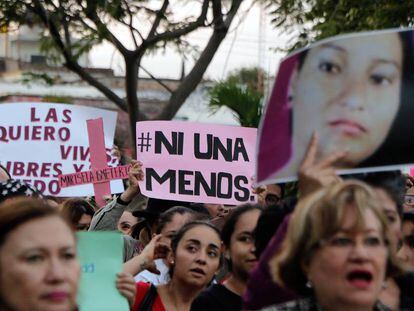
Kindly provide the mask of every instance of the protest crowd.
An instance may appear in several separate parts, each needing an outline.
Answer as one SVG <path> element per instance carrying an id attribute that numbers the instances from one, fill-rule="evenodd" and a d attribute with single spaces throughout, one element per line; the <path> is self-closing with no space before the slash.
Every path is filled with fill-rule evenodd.
<path id="1" fill-rule="evenodd" d="M 5 168 L 1 168 L 0 194 L 1 198 L 0 219 L 1 310 L 76 310 L 81 267 L 77 258 L 75 231 L 117 231 L 123 234 L 123 269 L 117 274 L 115 287 L 128 302 L 131 310 L 414 310 L 414 275 L 410 271 L 414 269 L 414 187 L 413 178 L 398 171 L 355 174 L 340 178 L 331 167 L 343 154 L 337 153 L 325 159 L 317 159 L 318 138 L 313 136 L 298 173 L 298 182 L 256 188 L 258 203 L 233 206 L 174 201 L 148 198 L 143 205 L 134 203 L 140 192 L 139 182 L 144 179 L 143 163 L 133 160 L 126 190 L 121 194 L 108 199 L 105 207 L 97 208 L 92 201 L 85 198 L 70 198 L 62 200 L 43 196 L 26 182 L 12 179 Z"/>
<path id="2" fill-rule="evenodd" d="M 113 292 L 119 299 L 104 310 L 163 311 L 244 310 L 295 311 L 371 311 L 414 310 L 414 178 L 398 170 L 376 171 L 363 170 L 342 176 L 336 169 L 336 163 L 348 163 L 354 149 L 326 148 L 320 153 L 323 140 L 314 132 L 309 141 L 299 147 L 305 154 L 294 154 L 295 181 L 247 187 L 248 178 L 238 171 L 233 176 L 220 170 L 210 175 L 215 184 L 208 188 L 200 168 L 190 170 L 184 160 L 169 161 L 174 168 L 162 175 L 153 170 L 146 170 L 148 163 L 141 158 L 119 161 L 124 165 L 130 164 L 123 192 L 103 198 L 46 196 L 28 182 L 12 178 L 5 165 L 0 167 L 0 311 L 13 310 L 60 311 L 91 310 Z M 106 272 L 89 262 L 84 262 L 79 246 L 85 237 L 115 232 L 115 244 L 103 239 L 89 246 L 91 255 L 99 249 L 115 254 L 115 245 L 119 245 L 119 269 L 111 275 L 112 281 L 103 278 Z M 220 154 L 229 163 L 233 161 L 248 162 L 252 158 L 249 149 L 242 139 L 227 140 L 228 150 L 219 138 L 209 134 L 211 149 L 194 148 L 197 159 L 214 165 Z M 171 156 L 182 155 L 187 147 L 182 144 L 183 132 L 175 132 L 175 144 L 169 143 L 163 133 L 157 130 L 158 150 L 168 149 Z M 340 119 L 329 125 L 351 139 L 368 131 Z M 203 188 L 223 204 L 190 200 L 172 200 L 180 195 L 196 196 Z M 88 274 L 100 273 L 102 277 L 95 280 L 107 284 L 108 291 L 98 293 L 93 283 L 82 287 L 82 277 Z M 142 195 L 157 182 L 169 185 L 172 197 Z M 334 75 L 342 72 L 337 65 L 324 64 L 317 68 Z M 345 48 L 326 44 L 320 48 L 343 54 Z M 381 66 L 400 68 L 400 62 L 384 60 L 380 60 Z M 224 203 L 232 195 L 245 203 L 236 205 Z M 225 179 L 232 190 L 229 196 L 220 189 Z M 373 78 L 375 86 L 392 84 L 391 80 L 377 82 L 379 73 Z M 195 189 L 186 188 L 190 176 L 194 176 Z M 302 57 L 305 73 L 307 66 L 305 56 L 311 59 L 316 56 L 311 53 Z M 88 307 L 81 303 L 86 296 L 92 299 Z M 144 134 L 139 145 L 144 150 Z M 374 149 L 381 145 L 381 136 Z M 388 35 L 397 41 L 398 36 Z M 66 181 L 76 181 L 76 176 Z M 98 202 L 105 199 L 102 207 Z M 199 133 L 193 136 L 200 139 Z"/>

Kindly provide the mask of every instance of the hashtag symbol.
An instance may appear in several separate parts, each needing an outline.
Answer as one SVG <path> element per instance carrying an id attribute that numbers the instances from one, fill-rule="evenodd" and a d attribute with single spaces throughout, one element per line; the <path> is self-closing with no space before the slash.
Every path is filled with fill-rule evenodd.
<path id="1" fill-rule="evenodd" d="M 144 151 L 148 152 L 150 146 L 151 146 L 150 142 L 152 139 L 151 137 L 150 139 L 150 134 L 151 133 L 147 132 L 145 137 L 144 133 L 141 133 L 141 136 L 137 138 L 138 142 L 137 147 L 140 147 L 140 152 L 143 152 L 144 150 L 145 147 L 147 149 Z"/>

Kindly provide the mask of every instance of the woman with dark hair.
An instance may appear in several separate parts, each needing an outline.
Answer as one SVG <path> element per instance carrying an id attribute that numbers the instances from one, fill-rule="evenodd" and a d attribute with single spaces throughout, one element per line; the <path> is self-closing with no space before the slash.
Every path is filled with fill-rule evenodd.
<path id="1" fill-rule="evenodd" d="M 358 165 L 360 167 L 365 167 L 382 166 L 390 164 L 404 164 L 413 162 L 414 154 L 414 146 L 412 146 L 412 141 L 409 134 L 413 131 L 412 126 L 412 121 L 414 113 L 414 109 L 412 105 L 412 99 L 414 95 L 414 31 L 410 29 L 398 32 L 402 48 L 403 55 L 402 70 L 402 79 L 400 91 L 400 105 L 389 132 L 382 145 L 369 157 Z"/>
<path id="2" fill-rule="evenodd" d="M 286 178 L 295 175 L 312 133 L 316 132 L 323 143 L 319 151 L 321 159 L 335 151 L 347 151 L 337 164 L 338 168 L 370 167 L 412 162 L 414 148 L 407 139 L 413 111 L 410 99 L 414 93 L 412 30 L 400 31 L 393 30 L 371 33 L 363 37 L 352 35 L 322 41 L 317 43 L 309 49 L 292 56 L 298 59 L 296 66 L 290 79 L 288 105 L 292 112 L 291 133 L 293 152 L 291 157 L 285 159 L 285 166 L 277 173 L 276 178 Z"/>
<path id="3" fill-rule="evenodd" d="M 151 310 L 155 311 L 172 310 L 189 310 L 193 300 L 212 280 L 221 263 L 221 245 L 220 234 L 217 228 L 207 222 L 201 221 L 195 221 L 186 224 L 175 234 L 171 241 L 171 251 L 172 255 L 169 260 L 171 279 L 169 283 L 155 287 L 154 285 L 142 282 L 137 282 L 137 293 L 133 309 L 137 311 Z M 140 264 L 141 269 L 146 269 L 149 264 L 156 258 L 165 257 L 169 254 L 165 250 L 165 246 L 161 245 L 157 239 L 160 236 L 156 236 L 147 246 L 139 256 L 143 259 Z M 164 247 L 164 251 L 160 250 Z"/>
<path id="4" fill-rule="evenodd" d="M 88 231 L 92 218 L 94 214 L 94 209 L 87 200 L 79 198 L 71 198 L 64 201 L 61 206 L 60 210 L 63 216 L 71 223 L 73 230 L 78 231 Z"/>
<path id="5" fill-rule="evenodd" d="M 400 260 L 407 264 L 410 268 L 410 270 L 414 270 L 414 212 L 413 211 L 409 212 L 405 212 L 403 215 L 402 227 L 402 231 L 401 246 L 398 252 L 398 256 Z"/>
<path id="6" fill-rule="evenodd" d="M 236 208 L 226 221 L 222 229 L 221 237 L 225 248 L 225 256 L 226 260 L 229 265 L 230 274 L 223 284 L 214 284 L 200 294 L 194 301 L 191 308 L 193 310 L 227 310 L 242 310 L 242 295 L 245 291 L 250 272 L 257 263 L 257 258 L 255 252 L 255 244 L 253 234 L 257 224 L 259 217 L 262 212 L 262 208 L 258 205 L 252 205 L 248 204 Z"/>
<path id="7" fill-rule="evenodd" d="M 159 218 L 156 233 L 161 235 L 160 242 L 164 243 L 169 246 L 171 245 L 171 241 L 174 236 L 185 223 L 199 219 L 203 216 L 186 207 L 180 206 L 176 206 L 161 214 Z M 155 267 L 158 273 L 154 273 L 148 270 L 141 271 L 140 273 L 135 276 L 135 281 L 139 282 L 142 281 L 155 285 L 159 285 L 168 283 L 170 279 L 168 262 L 168 258 L 154 259 Z M 131 272 L 135 274 L 136 270 Z"/>

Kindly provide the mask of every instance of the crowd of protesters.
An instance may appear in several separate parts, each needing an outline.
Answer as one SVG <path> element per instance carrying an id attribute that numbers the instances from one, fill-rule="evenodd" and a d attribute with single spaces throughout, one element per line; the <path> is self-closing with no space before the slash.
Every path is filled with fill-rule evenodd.
<path id="1" fill-rule="evenodd" d="M 78 310 L 76 299 L 80 277 L 80 266 L 77 256 L 75 231 L 120 231 L 123 235 L 123 270 L 118 275 L 114 285 L 129 303 L 131 310 L 153 311 L 172 310 L 325 310 L 414 310 L 414 186 L 412 178 L 397 171 L 338 176 L 332 166 L 344 155 L 337 153 L 322 159 L 317 158 L 318 140 L 313 136 L 298 173 L 299 182 L 267 186 L 255 189 L 259 199 L 257 204 L 230 206 L 142 198 L 138 182 L 144 179 L 142 163 L 133 160 L 126 191 L 108 201 L 104 207 L 98 209 L 91 200 L 84 198 L 72 198 L 61 201 L 43 196 L 27 183 L 12 179 L 5 168 L 0 169 L 0 310 Z"/>

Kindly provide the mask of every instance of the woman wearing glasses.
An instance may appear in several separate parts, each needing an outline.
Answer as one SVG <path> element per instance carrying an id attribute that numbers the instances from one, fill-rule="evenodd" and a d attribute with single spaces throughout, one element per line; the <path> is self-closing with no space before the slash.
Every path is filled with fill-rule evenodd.
<path id="1" fill-rule="evenodd" d="M 404 202 L 403 206 L 404 212 L 410 212 L 414 210 L 414 187 L 410 187 L 409 190 L 408 188 L 404 197 Z"/>
<path id="2" fill-rule="evenodd" d="M 388 223 L 381 209 L 381 204 L 372 189 L 362 183 L 354 181 L 347 181 L 315 192 L 299 202 L 292 217 L 281 251 L 269 262 L 276 282 L 306 297 L 280 305 L 267 308 L 265 310 L 345 310 L 391 310 L 378 300 L 382 288 L 386 278 L 394 275 L 400 271 L 387 238 L 388 230 Z"/>

